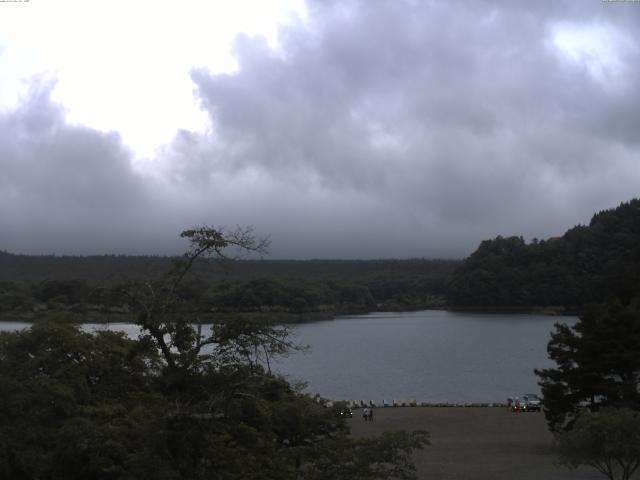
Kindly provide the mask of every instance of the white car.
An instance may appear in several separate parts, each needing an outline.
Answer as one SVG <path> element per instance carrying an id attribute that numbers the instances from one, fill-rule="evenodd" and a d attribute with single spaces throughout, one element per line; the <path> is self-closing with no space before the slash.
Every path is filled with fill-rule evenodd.
<path id="1" fill-rule="evenodd" d="M 522 399 L 520 403 L 521 404 L 520 409 L 522 411 L 541 411 L 542 404 L 540 398 L 535 394 L 528 393 L 523 395 Z"/>

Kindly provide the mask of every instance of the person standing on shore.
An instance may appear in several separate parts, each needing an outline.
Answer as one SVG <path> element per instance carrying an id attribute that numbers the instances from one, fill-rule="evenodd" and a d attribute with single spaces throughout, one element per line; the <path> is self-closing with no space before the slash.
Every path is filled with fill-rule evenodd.
<path id="1" fill-rule="evenodd" d="M 363 413 L 363 417 L 364 421 L 368 421 L 369 420 L 370 410 L 369 408 L 364 408 Z"/>
<path id="2" fill-rule="evenodd" d="M 369 421 L 373 421 L 373 408 L 369 408 L 368 417 Z"/>

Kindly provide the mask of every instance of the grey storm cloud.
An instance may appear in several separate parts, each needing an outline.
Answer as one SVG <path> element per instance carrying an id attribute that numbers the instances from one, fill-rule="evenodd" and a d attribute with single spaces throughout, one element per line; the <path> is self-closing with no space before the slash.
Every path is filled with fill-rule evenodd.
<path id="1" fill-rule="evenodd" d="M 116 133 L 102 133 L 86 127 L 68 124 L 62 107 L 51 100 L 50 95 L 54 82 L 36 76 L 31 82 L 28 95 L 17 109 L 0 114 L 0 249 L 21 253 L 103 253 L 143 250 L 154 230 L 154 226 L 149 224 L 153 198 L 151 186 L 148 181 L 134 172 L 131 165 L 131 152 L 124 146 Z M 144 234 L 135 230 L 145 226 Z"/>
<path id="2" fill-rule="evenodd" d="M 142 176 L 131 167 L 131 155 L 116 136 L 66 124 L 62 113 L 42 91 L 35 91 L 19 110 L 1 115 L 0 197 L 7 206 L 0 219 L 9 229 L 55 220 L 72 234 L 77 223 L 108 236 L 92 250 L 127 250 L 120 244 L 133 237 L 152 253 L 177 246 L 157 238 L 194 223 L 253 224 L 259 232 L 271 233 L 274 257 L 462 257 L 471 252 L 480 240 L 500 234 L 542 238 L 559 234 L 576 223 L 587 221 L 592 213 L 640 194 L 640 91 L 637 87 L 640 79 L 640 7 L 630 2 L 494 1 L 463 2 L 321 1 L 308 3 L 308 18 L 281 27 L 278 48 L 271 48 L 263 38 L 239 36 L 234 44 L 238 71 L 215 75 L 202 68 L 192 71 L 195 92 L 213 127 L 205 134 L 183 131 L 157 156 L 154 176 Z M 594 30 L 606 44 L 573 52 L 559 50 L 553 35 L 561 31 L 575 37 Z M 12 238 L 3 225 L 0 240 Z M 52 241 L 70 236 L 50 233 Z"/>

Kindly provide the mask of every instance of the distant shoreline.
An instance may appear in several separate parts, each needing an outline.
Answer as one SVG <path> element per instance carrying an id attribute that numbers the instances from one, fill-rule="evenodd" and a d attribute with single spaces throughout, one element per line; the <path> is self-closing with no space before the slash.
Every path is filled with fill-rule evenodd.
<path id="1" fill-rule="evenodd" d="M 463 306 L 450 306 L 442 310 L 454 312 L 458 311 L 472 313 L 508 313 L 537 314 L 551 316 L 576 316 L 580 314 L 581 310 L 579 307 L 551 306 L 538 306 L 528 307 L 516 306 L 494 307 L 485 307 L 473 306 L 469 307 Z"/>
<path id="2" fill-rule="evenodd" d="M 348 316 L 367 315 L 378 313 L 403 313 L 438 310 L 450 312 L 459 312 L 485 314 L 525 314 L 551 316 L 576 316 L 580 314 L 580 310 L 576 307 L 570 308 L 559 306 L 531 307 L 457 307 L 444 307 L 422 308 L 402 310 L 385 310 L 362 312 L 311 312 L 296 314 L 289 312 L 226 312 L 208 313 L 202 315 L 203 323 L 211 323 L 214 317 L 232 319 L 236 317 L 248 317 L 277 320 L 275 323 L 286 324 L 296 324 L 335 320 Z M 75 312 L 68 310 L 60 311 L 18 312 L 5 312 L 0 315 L 0 322 L 17 322 L 32 323 L 45 320 L 47 315 L 63 315 L 67 314 L 73 317 L 84 317 L 81 323 L 117 323 L 121 324 L 128 323 L 135 323 L 135 315 L 122 313 Z"/>

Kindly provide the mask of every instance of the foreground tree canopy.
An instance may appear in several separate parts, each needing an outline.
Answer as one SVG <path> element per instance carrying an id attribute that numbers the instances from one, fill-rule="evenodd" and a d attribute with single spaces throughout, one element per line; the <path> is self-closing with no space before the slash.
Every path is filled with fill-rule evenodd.
<path id="1" fill-rule="evenodd" d="M 591 466 L 611 480 L 629 480 L 640 466 L 640 412 L 628 409 L 621 409 L 608 407 L 596 412 L 585 411 L 580 414 L 571 430 L 562 433 L 556 436 L 556 448 L 559 454 L 561 464 L 573 469 L 583 465 Z"/>
<path id="2" fill-rule="evenodd" d="M 557 368 L 537 370 L 544 397 L 545 413 L 550 429 L 557 432 L 571 427 L 575 418 L 582 409 L 596 410 L 602 407 L 624 407 L 640 410 L 640 302 L 636 300 L 625 306 L 618 301 L 592 306 L 573 327 L 557 323 L 548 346 L 549 357 L 557 363 Z"/>
<path id="3" fill-rule="evenodd" d="M 370 439 L 351 439 L 345 421 L 334 410 L 301 393 L 269 371 L 270 359 L 294 349 L 284 328 L 254 321 L 241 321 L 214 324 L 210 332 L 205 332 L 189 302 L 178 292 L 195 259 L 207 254 L 221 260 L 227 258 L 230 246 L 241 252 L 264 252 L 267 242 L 256 239 L 250 230 L 223 231 L 206 227 L 183 232 L 192 247 L 167 275 L 156 281 L 128 285 L 127 293 L 138 307 L 141 336 L 134 340 L 112 331 L 89 333 L 70 323 L 36 323 L 27 331 L 0 334 L 0 477 L 18 480 L 47 479 L 340 479 L 415 479 L 415 471 L 409 454 L 428 443 L 426 432 L 397 432 Z"/>

